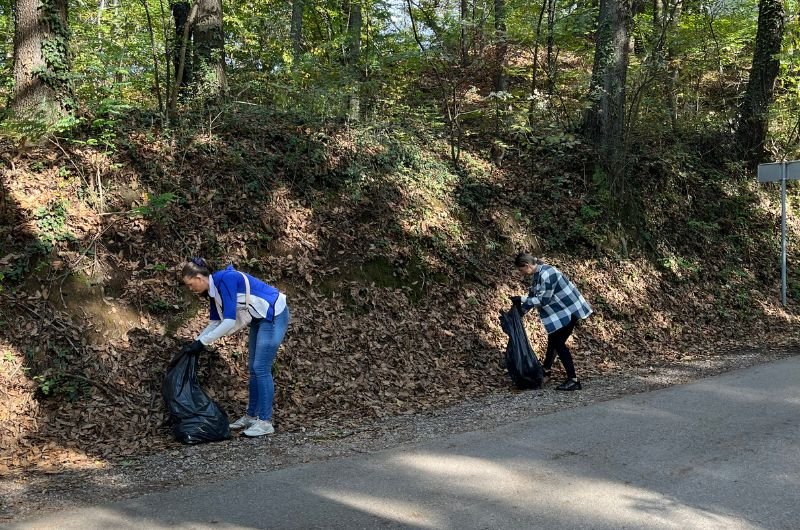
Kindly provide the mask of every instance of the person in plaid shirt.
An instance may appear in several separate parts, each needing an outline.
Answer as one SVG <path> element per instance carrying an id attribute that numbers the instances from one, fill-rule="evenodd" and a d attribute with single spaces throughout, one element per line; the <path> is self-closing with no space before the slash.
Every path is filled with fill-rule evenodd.
<path id="1" fill-rule="evenodd" d="M 558 269 L 541 261 L 530 254 L 520 252 L 515 259 L 515 265 L 524 276 L 532 276 L 531 285 L 527 296 L 512 296 L 511 300 L 523 315 L 533 308 L 537 308 L 542 322 L 548 334 L 547 350 L 543 366 L 546 379 L 550 376 L 552 365 L 557 354 L 567 374 L 567 380 L 556 388 L 562 391 L 574 391 L 583 388 L 576 374 L 571 354 L 567 347 L 566 342 L 578 321 L 587 318 L 593 311 L 573 283 Z"/>

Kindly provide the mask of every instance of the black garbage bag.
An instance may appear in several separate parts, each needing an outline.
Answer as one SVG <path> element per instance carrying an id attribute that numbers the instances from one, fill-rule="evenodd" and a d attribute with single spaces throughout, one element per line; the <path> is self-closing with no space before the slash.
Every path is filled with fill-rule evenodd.
<path id="1" fill-rule="evenodd" d="M 177 440 L 186 444 L 196 444 L 230 439 L 229 419 L 227 415 L 202 389 L 197 378 L 198 354 L 178 354 L 171 362 L 162 385 L 162 394 L 171 421 L 173 433 Z"/>
<path id="2" fill-rule="evenodd" d="M 506 350 L 506 367 L 514 385 L 519 389 L 537 389 L 541 387 L 544 375 L 542 367 L 531 346 L 522 322 L 521 313 L 515 305 L 509 311 L 500 314 L 500 321 L 503 331 L 510 337 Z"/>

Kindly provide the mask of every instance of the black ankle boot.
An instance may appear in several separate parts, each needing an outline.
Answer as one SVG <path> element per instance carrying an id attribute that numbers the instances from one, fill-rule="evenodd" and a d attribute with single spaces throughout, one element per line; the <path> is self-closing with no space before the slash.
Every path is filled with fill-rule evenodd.
<path id="1" fill-rule="evenodd" d="M 563 391 L 572 391 L 581 390 L 582 388 L 580 381 L 576 380 L 568 379 L 563 383 L 556 388 L 556 390 Z"/>

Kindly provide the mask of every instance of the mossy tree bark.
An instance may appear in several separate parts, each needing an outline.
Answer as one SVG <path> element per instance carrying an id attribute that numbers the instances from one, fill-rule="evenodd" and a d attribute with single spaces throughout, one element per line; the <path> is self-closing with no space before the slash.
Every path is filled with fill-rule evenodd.
<path id="1" fill-rule="evenodd" d="M 70 78 L 68 11 L 66 0 L 18 0 L 13 3 L 14 23 L 14 46 L 13 65 L 14 85 L 8 105 L 11 116 L 22 119 L 33 119 L 49 123 L 54 123 L 68 116 L 74 105 Z"/>
<path id="2" fill-rule="evenodd" d="M 194 80 L 197 86 L 198 96 L 207 101 L 219 101 L 225 98 L 228 92 L 225 63 L 223 21 L 222 6 L 221 0 L 197 0 L 197 15 L 192 31 L 194 49 L 193 66 Z"/>

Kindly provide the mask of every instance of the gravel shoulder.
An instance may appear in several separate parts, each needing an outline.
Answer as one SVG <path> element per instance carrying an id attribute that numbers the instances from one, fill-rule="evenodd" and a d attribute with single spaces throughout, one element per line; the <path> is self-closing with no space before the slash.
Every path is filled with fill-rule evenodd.
<path id="1" fill-rule="evenodd" d="M 554 391 L 556 380 L 537 391 L 517 392 L 509 389 L 429 413 L 393 417 L 381 420 L 365 419 L 303 432 L 279 433 L 273 436 L 259 439 L 235 438 L 227 442 L 197 446 L 176 446 L 164 452 L 122 461 L 97 469 L 68 471 L 56 473 L 31 473 L 10 475 L 0 478 L 0 523 L 43 513 L 97 504 L 183 486 L 208 483 L 320 460 L 369 453 L 464 432 L 487 430 L 535 416 L 551 414 L 562 410 L 690 382 L 703 378 L 800 354 L 796 348 L 748 349 L 729 351 L 725 355 L 689 358 L 677 363 L 639 368 L 620 374 L 584 380 L 584 390 L 572 393 Z"/>

